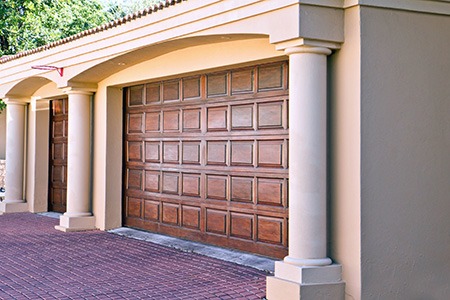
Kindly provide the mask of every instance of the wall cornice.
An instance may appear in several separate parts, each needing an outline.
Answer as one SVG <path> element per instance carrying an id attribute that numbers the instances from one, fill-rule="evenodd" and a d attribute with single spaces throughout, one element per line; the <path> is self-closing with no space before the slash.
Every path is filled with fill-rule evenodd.
<path id="1" fill-rule="evenodd" d="M 450 0 L 344 0 L 343 7 L 348 8 L 355 6 L 361 6 L 383 8 L 400 10 L 421 12 L 426 13 L 440 14 L 445 15 L 450 15 Z"/>

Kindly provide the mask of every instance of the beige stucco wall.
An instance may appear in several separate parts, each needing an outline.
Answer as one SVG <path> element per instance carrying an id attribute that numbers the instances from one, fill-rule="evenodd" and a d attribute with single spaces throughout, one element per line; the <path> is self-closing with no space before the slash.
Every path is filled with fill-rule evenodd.
<path id="1" fill-rule="evenodd" d="M 343 265 L 343 279 L 346 283 L 346 299 L 360 299 L 361 279 L 360 250 L 360 231 L 361 227 L 360 200 L 360 167 L 361 163 L 360 146 L 361 139 L 360 120 L 360 50 L 359 7 L 354 7 L 345 11 L 345 32 L 346 40 L 340 49 L 331 55 L 328 62 L 329 76 L 329 102 L 328 119 L 329 137 L 328 141 L 329 163 L 329 199 L 328 203 L 330 219 L 329 224 L 329 254 L 332 259 Z"/>
<path id="2" fill-rule="evenodd" d="M 6 141 L 6 109 L 0 113 L 0 159 L 5 159 Z"/>
<path id="3" fill-rule="evenodd" d="M 362 299 L 448 299 L 450 290 L 450 155 L 450 88 L 449 84 L 450 64 L 450 18 L 446 16 L 363 7 L 361 13 L 361 189 L 361 253 Z"/>

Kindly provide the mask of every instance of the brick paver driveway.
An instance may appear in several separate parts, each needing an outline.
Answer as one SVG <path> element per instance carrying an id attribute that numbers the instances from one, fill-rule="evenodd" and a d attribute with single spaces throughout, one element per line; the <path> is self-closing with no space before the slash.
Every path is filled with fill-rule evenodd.
<path id="1" fill-rule="evenodd" d="M 53 226 L 58 224 L 58 220 L 29 213 L 0 215 L 0 299 L 262 299 L 265 294 L 265 273 L 254 269 L 191 253 L 187 253 L 147 242 L 132 239 L 100 231 L 65 233 L 55 230 Z"/>

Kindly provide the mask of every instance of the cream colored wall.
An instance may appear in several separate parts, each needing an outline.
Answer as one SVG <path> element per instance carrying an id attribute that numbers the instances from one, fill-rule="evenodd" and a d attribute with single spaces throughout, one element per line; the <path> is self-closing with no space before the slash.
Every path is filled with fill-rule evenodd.
<path id="1" fill-rule="evenodd" d="M 260 61 L 267 61 L 285 59 L 283 52 L 275 50 L 275 46 L 270 44 L 267 37 L 258 39 L 244 40 L 197 46 L 171 52 L 126 69 L 107 78 L 99 84 L 94 103 L 94 126 L 93 207 L 96 218 L 96 226 L 101 229 L 109 229 L 120 226 L 122 222 L 122 125 L 123 110 L 122 105 L 122 91 L 118 86 L 125 86 L 151 79 L 190 73 L 210 69 L 226 68 L 232 65 L 253 64 Z"/>
<path id="2" fill-rule="evenodd" d="M 346 299 L 361 299 L 360 228 L 361 218 L 360 207 L 360 170 L 361 160 L 360 145 L 361 141 L 360 118 L 360 52 L 359 7 L 354 7 L 345 11 L 345 32 L 346 40 L 341 49 L 332 54 L 329 59 L 329 111 L 328 115 L 329 129 L 329 209 L 331 218 L 329 224 L 330 255 L 334 261 L 343 265 L 343 279 L 346 283 Z"/>
<path id="3" fill-rule="evenodd" d="M 450 89 L 449 85 L 450 63 L 450 16 L 426 14 L 363 7 L 361 13 L 362 58 L 361 71 L 361 198 L 361 245 L 362 299 L 448 299 L 450 290 L 450 116 Z"/>
<path id="4" fill-rule="evenodd" d="M 0 159 L 5 159 L 6 143 L 6 108 L 4 111 L 0 113 Z"/>

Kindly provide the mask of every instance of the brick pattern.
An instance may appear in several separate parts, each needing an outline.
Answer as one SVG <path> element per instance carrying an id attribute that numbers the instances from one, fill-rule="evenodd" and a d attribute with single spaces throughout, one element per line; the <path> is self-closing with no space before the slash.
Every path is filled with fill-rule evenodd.
<path id="1" fill-rule="evenodd" d="M 5 187 L 5 169 L 6 161 L 4 160 L 0 160 L 0 187 Z"/>
<path id="2" fill-rule="evenodd" d="M 0 299 L 262 299 L 265 294 L 265 273 L 254 269 L 191 253 L 184 252 L 143 241 L 135 240 L 105 232 L 98 231 L 67 233 L 56 231 L 53 226 L 58 224 L 58 220 L 28 213 L 0 215 L 0 251 L 1 255 L 0 274 Z"/>

